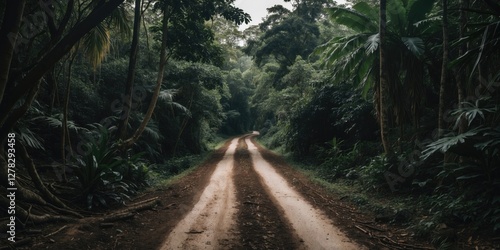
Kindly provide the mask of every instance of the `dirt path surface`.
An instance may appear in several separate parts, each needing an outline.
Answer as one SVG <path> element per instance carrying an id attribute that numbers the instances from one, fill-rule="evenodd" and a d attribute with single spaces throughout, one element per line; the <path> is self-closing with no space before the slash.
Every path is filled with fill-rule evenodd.
<path id="1" fill-rule="evenodd" d="M 236 202 L 234 185 L 232 179 L 234 163 L 234 153 L 239 139 L 233 139 L 226 152 L 222 160 L 217 164 L 216 168 L 211 177 L 199 200 L 190 212 L 177 224 L 161 247 L 160 250 L 177 249 L 220 249 L 226 246 L 230 245 L 230 240 L 235 233 L 232 233 Z"/>
<path id="2" fill-rule="evenodd" d="M 187 175 L 164 187 L 149 190 L 128 203 L 139 203 L 156 198 L 160 202 L 152 208 L 135 212 L 130 216 L 105 224 L 101 223 L 111 214 L 97 214 L 75 222 L 45 225 L 35 225 L 31 228 L 40 232 L 38 236 L 25 236 L 31 241 L 20 249 L 205 249 L 432 249 L 410 239 L 408 232 L 400 228 L 391 227 L 387 224 L 377 224 L 372 215 L 360 211 L 352 204 L 324 189 L 290 166 L 279 156 L 263 148 L 253 141 L 253 134 L 229 140 L 203 163 Z M 127 207 L 112 211 L 114 214 Z"/>
<path id="3" fill-rule="evenodd" d="M 246 142 L 251 155 L 254 167 L 256 171 L 263 180 L 266 187 L 274 198 L 278 201 L 278 205 L 282 207 L 287 218 L 292 224 L 297 233 L 304 243 L 306 249 L 367 249 L 357 244 L 350 241 L 339 229 L 334 226 L 327 216 L 321 211 L 315 208 L 305 200 L 303 196 L 296 192 L 280 174 L 278 174 L 270 163 L 263 159 L 256 146 L 247 137 Z"/>
<path id="4" fill-rule="evenodd" d="M 240 247 L 246 249 L 303 249 L 303 244 L 291 225 L 285 217 L 281 207 L 275 205 L 277 203 L 263 187 L 262 180 L 255 170 L 244 138 L 240 139 L 238 149 L 235 155 L 235 173 L 234 178 L 237 185 L 238 210 L 237 217 L 238 232 L 240 233 L 240 245 L 234 247 Z"/>
<path id="5" fill-rule="evenodd" d="M 214 249 L 244 247 L 255 249 L 363 249 L 363 247 L 350 241 L 320 210 L 315 208 L 290 186 L 286 180 L 263 158 L 249 138 L 245 137 L 240 139 L 233 139 L 224 157 L 213 173 L 209 183 L 203 192 L 199 201 L 193 208 L 176 226 L 160 249 Z M 236 232 L 240 235 L 239 244 L 235 242 Z M 235 198 L 235 192 L 239 193 L 237 202 Z M 233 169 L 237 169 L 237 175 L 233 175 Z M 238 219 L 233 217 L 238 212 Z M 234 208 L 239 204 L 238 211 Z M 238 144 L 237 155 L 235 150 Z M 239 225 L 234 223 L 235 218 Z"/>

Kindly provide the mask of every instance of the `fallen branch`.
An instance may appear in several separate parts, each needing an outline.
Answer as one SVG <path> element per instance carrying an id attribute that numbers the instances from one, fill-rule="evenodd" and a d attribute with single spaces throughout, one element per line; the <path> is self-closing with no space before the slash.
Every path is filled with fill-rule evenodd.
<path id="1" fill-rule="evenodd" d="M 124 212 L 120 213 L 117 213 L 109 215 L 102 219 L 101 220 L 102 223 L 107 223 L 122 220 L 130 218 L 134 216 L 134 214 L 130 212 Z"/>
<path id="2" fill-rule="evenodd" d="M 369 234 L 368 231 L 357 225 L 354 225 L 354 227 L 366 234 Z"/>
<path id="3" fill-rule="evenodd" d="M 104 223 L 107 222 L 112 222 L 116 221 L 130 218 L 134 216 L 134 212 L 136 212 L 154 207 L 155 206 L 160 202 L 157 197 L 150 199 L 133 204 L 129 207 L 128 208 L 123 210 L 106 216 L 100 220 L 100 221 Z"/>
<path id="4" fill-rule="evenodd" d="M 63 230 L 68 226 L 66 225 L 63 226 L 57 230 L 51 233 L 44 236 L 44 238 L 47 238 L 52 236 L 58 233 Z"/>
<path id="5" fill-rule="evenodd" d="M 383 229 L 373 226 L 366 224 L 364 224 L 364 226 L 377 231 L 382 232 L 387 232 L 385 231 L 387 230 Z"/>

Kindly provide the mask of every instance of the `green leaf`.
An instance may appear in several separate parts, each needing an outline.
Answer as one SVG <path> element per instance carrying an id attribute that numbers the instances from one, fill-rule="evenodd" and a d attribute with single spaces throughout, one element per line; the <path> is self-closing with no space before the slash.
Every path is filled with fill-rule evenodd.
<path id="1" fill-rule="evenodd" d="M 424 52 L 424 43 L 422 39 L 418 37 L 402 37 L 401 39 L 405 45 L 413 54 L 417 56 L 421 56 Z"/>
<path id="2" fill-rule="evenodd" d="M 482 174 L 475 174 L 473 175 L 467 175 L 461 176 L 456 178 L 456 180 L 467 180 L 476 178 L 482 176 Z"/>

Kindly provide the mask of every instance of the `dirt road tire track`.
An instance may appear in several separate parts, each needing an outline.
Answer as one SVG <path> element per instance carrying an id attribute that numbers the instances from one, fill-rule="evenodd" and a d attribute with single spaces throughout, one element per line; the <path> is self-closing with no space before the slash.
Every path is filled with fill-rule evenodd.
<path id="1" fill-rule="evenodd" d="M 302 239 L 306 249 L 332 249 L 347 250 L 366 249 L 366 248 L 352 241 L 348 238 L 332 223 L 331 219 L 327 217 L 323 211 L 315 207 L 311 204 L 296 190 L 290 184 L 280 173 L 276 171 L 274 166 L 263 158 L 259 150 L 251 140 L 251 138 L 245 139 L 253 164 L 255 170 L 262 180 L 264 186 L 277 202 L 276 206 L 281 207 L 287 220 L 292 224 L 293 228 Z"/>
<path id="2" fill-rule="evenodd" d="M 160 248 L 161 250 L 182 249 L 225 249 L 233 244 L 234 233 L 235 209 L 236 204 L 235 189 L 233 181 L 234 155 L 235 150 L 238 145 L 238 139 L 233 139 L 222 159 L 217 165 L 211 176 L 208 184 L 204 189 L 199 200 L 185 217 L 176 225 Z"/>
<path id="3" fill-rule="evenodd" d="M 280 207 L 276 207 L 276 202 L 269 196 L 268 191 L 264 189 L 261 179 L 254 169 L 250 155 L 244 138 L 240 139 L 238 148 L 235 153 L 235 159 L 234 180 L 237 192 L 238 207 L 237 220 L 238 230 L 240 233 L 240 245 L 234 248 L 255 249 L 300 249 L 302 244 L 292 227 L 284 217 Z"/>

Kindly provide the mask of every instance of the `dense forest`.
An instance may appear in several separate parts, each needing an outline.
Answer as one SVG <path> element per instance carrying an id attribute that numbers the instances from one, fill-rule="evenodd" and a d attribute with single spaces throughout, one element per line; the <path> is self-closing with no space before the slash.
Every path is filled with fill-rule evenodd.
<path id="1" fill-rule="evenodd" d="M 15 188 L 17 225 L 69 220 L 83 216 L 81 212 L 121 203 L 147 186 L 189 168 L 197 158 L 225 138 L 255 130 L 260 132 L 260 140 L 269 148 L 284 154 L 323 182 L 341 185 L 352 193 L 367 194 L 351 197 L 361 206 L 370 207 L 369 196 L 380 196 L 407 205 L 371 207 L 381 214 L 389 214 L 393 223 L 411 228 L 417 237 L 432 241 L 437 247 L 452 247 L 455 237 L 442 232 L 462 228 L 491 237 L 500 231 L 500 49 L 500 4 L 493 0 L 352 0 L 343 5 L 327 0 L 287 0 L 294 6 L 291 10 L 279 5 L 269 8 L 267 18 L 243 31 L 237 27 L 252 18 L 230 0 L 43 0 L 37 1 L 9 0 L 0 2 L 0 197 L 2 225 L 10 223 L 9 194 Z"/>

